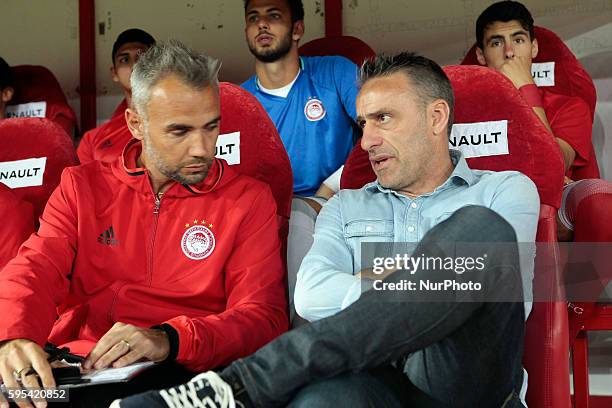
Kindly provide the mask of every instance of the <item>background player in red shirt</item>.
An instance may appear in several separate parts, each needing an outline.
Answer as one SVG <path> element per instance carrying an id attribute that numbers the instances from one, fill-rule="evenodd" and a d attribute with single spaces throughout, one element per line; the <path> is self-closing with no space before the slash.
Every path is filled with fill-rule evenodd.
<path id="1" fill-rule="evenodd" d="M 141 53 L 147 50 L 151 45 L 155 44 L 155 39 L 145 31 L 133 28 L 122 32 L 117 38 L 113 46 L 112 55 L 113 64 L 110 68 L 113 81 L 120 85 L 125 98 L 116 109 L 109 121 L 100 126 L 85 133 L 79 145 L 77 153 L 82 164 L 95 160 L 111 162 L 120 155 L 127 142 L 132 138 L 125 121 L 125 109 L 131 105 L 131 90 L 130 79 L 132 68 Z"/>
<path id="2" fill-rule="evenodd" d="M 604 242 L 612 241 L 612 191 L 612 183 L 599 179 L 599 172 L 591 141 L 592 125 L 592 117 L 588 105 L 580 97 L 572 97 L 543 90 L 535 85 L 531 71 L 532 59 L 537 56 L 539 44 L 535 37 L 533 17 L 523 4 L 513 1 L 502 1 L 489 6 L 479 17 L 476 24 L 477 47 L 476 52 L 479 63 L 494 69 L 505 75 L 513 83 L 541 121 L 556 139 L 563 154 L 566 173 L 566 185 L 564 190 L 563 201 L 559 214 L 559 239 L 563 241 Z"/>

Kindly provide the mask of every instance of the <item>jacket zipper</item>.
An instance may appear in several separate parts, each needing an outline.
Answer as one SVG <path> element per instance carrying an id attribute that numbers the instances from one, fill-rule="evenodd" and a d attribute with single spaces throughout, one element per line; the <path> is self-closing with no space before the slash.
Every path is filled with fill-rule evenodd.
<path id="1" fill-rule="evenodd" d="M 154 195 L 153 221 L 153 225 L 151 237 L 150 247 L 148 259 L 148 268 L 147 285 L 151 286 L 153 270 L 153 257 L 155 240 L 159 214 L 163 193 L 159 193 L 156 195 Z"/>

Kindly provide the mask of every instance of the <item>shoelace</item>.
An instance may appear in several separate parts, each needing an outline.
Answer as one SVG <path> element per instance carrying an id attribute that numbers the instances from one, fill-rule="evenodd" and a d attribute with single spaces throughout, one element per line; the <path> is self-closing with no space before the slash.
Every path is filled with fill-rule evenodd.
<path id="1" fill-rule="evenodd" d="M 160 391 L 161 396 L 170 408 L 236 408 L 236 405 L 231 387 L 215 372 L 209 371 L 198 375 L 186 384 Z M 198 396 L 198 392 L 206 387 L 212 388 L 214 395 Z"/>

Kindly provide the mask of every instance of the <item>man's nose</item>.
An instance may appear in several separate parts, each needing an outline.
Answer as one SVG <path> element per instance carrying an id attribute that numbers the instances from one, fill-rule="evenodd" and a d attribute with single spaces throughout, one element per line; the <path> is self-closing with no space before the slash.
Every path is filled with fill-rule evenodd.
<path id="1" fill-rule="evenodd" d="M 207 141 L 207 137 L 199 132 L 195 132 L 190 139 L 189 152 L 190 157 L 210 157 L 215 153 L 210 151 L 211 150 L 209 144 L 205 141 Z"/>
<path id="2" fill-rule="evenodd" d="M 510 43 L 506 43 L 504 47 L 505 57 L 506 59 L 510 59 L 514 57 L 515 53 L 514 43 L 513 45 L 511 41 Z"/>
<path id="3" fill-rule="evenodd" d="M 267 17 L 265 16 L 261 16 L 258 20 L 258 28 L 261 30 L 268 29 L 269 27 L 269 22 Z"/>
<path id="4" fill-rule="evenodd" d="M 380 135 L 373 126 L 369 125 L 367 123 L 363 126 L 362 130 L 361 147 L 364 151 L 368 151 L 373 148 L 378 147 L 382 143 L 382 139 Z"/>

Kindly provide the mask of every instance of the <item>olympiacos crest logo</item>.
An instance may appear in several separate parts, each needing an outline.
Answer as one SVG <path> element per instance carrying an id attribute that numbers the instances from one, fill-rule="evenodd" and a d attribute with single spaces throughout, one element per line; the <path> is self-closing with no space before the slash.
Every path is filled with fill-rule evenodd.
<path id="1" fill-rule="evenodd" d="M 195 260 L 201 260 L 206 258 L 211 255 L 215 247 L 215 237 L 211 230 L 204 225 L 193 225 L 185 231 L 181 240 L 181 247 L 184 254 L 189 258 Z"/>
<path id="2" fill-rule="evenodd" d="M 317 99 L 310 99 L 306 104 L 304 109 L 304 113 L 306 117 L 309 121 L 318 121 L 324 118 L 326 114 L 325 108 L 321 100 Z"/>

